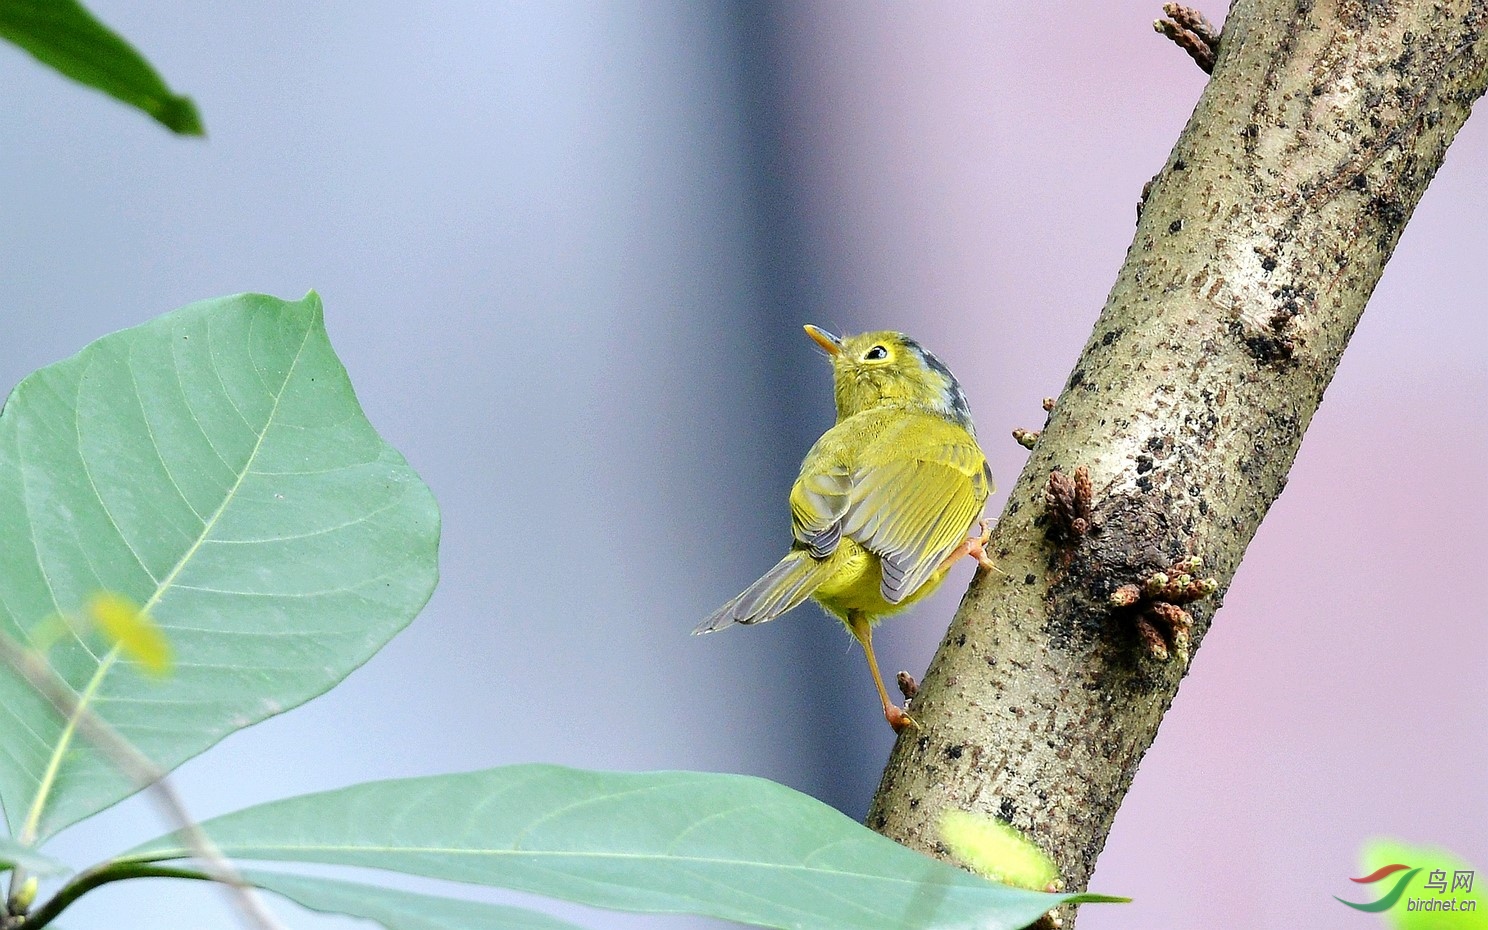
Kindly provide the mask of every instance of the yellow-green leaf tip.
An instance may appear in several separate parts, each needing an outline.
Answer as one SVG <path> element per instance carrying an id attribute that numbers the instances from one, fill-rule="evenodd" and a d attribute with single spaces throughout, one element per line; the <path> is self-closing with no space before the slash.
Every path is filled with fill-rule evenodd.
<path id="1" fill-rule="evenodd" d="M 1380 913 L 1387 926 L 1400 930 L 1483 930 L 1488 927 L 1488 894 L 1475 867 L 1450 850 L 1439 846 L 1415 845 L 1393 838 L 1376 838 L 1365 844 L 1360 857 L 1361 874 L 1369 874 L 1383 866 L 1395 863 L 1407 864 L 1420 872 L 1405 889 L 1407 897 Z"/>
<path id="2" fill-rule="evenodd" d="M 957 810 L 945 811 L 940 822 L 941 838 L 957 859 L 970 870 L 986 878 L 1011 886 L 1038 891 L 1049 891 L 1058 887 L 1059 875 L 1055 864 L 1046 854 L 1014 827 L 997 819 Z"/>
<path id="3" fill-rule="evenodd" d="M 36 897 L 39 886 L 38 878 L 34 875 L 28 877 L 16 888 L 12 891 L 9 902 L 9 910 L 14 914 L 25 914 L 34 902 Z"/>
<path id="4" fill-rule="evenodd" d="M 173 653 L 169 640 L 147 612 L 127 597 L 111 592 L 100 592 L 89 601 L 88 611 L 100 631 L 146 671 L 154 676 L 163 677 L 170 673 L 173 663 Z"/>

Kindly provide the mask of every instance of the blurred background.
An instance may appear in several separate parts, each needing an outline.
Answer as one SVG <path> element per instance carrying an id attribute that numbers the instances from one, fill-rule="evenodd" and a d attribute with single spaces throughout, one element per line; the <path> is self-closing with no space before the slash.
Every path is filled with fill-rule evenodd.
<path id="1" fill-rule="evenodd" d="M 330 332 L 372 421 L 430 483 L 443 509 L 442 583 L 420 620 L 329 696 L 237 735 L 180 770 L 178 782 L 198 816 L 357 781 L 538 760 L 613 769 L 690 768 L 768 775 L 862 817 L 891 743 L 860 654 L 841 629 L 809 606 L 772 625 L 697 639 L 687 631 L 775 560 L 788 540 L 787 491 L 804 450 L 831 421 L 829 373 L 799 327 L 904 329 L 935 350 L 964 382 L 1000 485 L 1011 487 L 1027 455 L 1008 431 L 1042 424 L 1041 398 L 1059 391 L 1131 242 L 1138 191 L 1163 163 L 1206 79 L 1181 51 L 1152 32 L 1157 0 L 1042 5 L 729 2 L 180 4 L 95 0 L 89 5 L 202 107 L 208 140 L 178 140 L 140 115 L 0 47 L 0 303 L 4 316 L 0 390 L 100 336 L 200 298 L 242 291 L 324 296 Z M 1117 820 L 1091 887 L 1136 898 L 1135 904 L 1087 908 L 1081 930 L 1195 925 L 1360 927 L 1374 920 L 1338 905 L 1369 836 L 1442 844 L 1488 869 L 1484 562 L 1488 316 L 1483 306 L 1488 117 L 1469 121 L 1409 227 L 1304 444 L 1287 489 L 1261 529 Z M 231 926 L 237 918 L 208 890 L 154 882 L 111 886 L 73 908 L 69 928 Z M 880 631 L 883 666 L 922 674 L 971 573 L 969 561 L 936 597 Z M 138 799 L 62 835 L 54 849 L 79 867 L 163 829 Z M 713 927 L 715 922 L 557 909 L 588 927 Z M 296 927 L 332 923 L 294 912 Z"/>

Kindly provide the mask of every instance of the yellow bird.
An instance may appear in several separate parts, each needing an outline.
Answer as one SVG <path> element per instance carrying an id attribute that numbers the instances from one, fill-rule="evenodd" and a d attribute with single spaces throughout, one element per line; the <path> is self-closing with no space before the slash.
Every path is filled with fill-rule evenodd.
<path id="1" fill-rule="evenodd" d="M 810 597 L 843 622 L 863 648 L 888 722 L 897 732 L 916 723 L 889 699 L 871 644 L 873 625 L 935 590 L 956 560 L 970 554 L 985 568 L 995 567 L 983 549 L 990 533 L 980 514 L 995 485 L 984 454 L 978 445 L 964 392 L 950 370 L 935 356 L 903 333 L 881 331 L 840 338 L 809 324 L 804 330 L 828 355 L 833 366 L 837 421 L 808 451 L 790 495 L 794 541 L 787 556 L 693 631 L 700 635 L 735 624 L 756 624 L 774 619 Z"/>

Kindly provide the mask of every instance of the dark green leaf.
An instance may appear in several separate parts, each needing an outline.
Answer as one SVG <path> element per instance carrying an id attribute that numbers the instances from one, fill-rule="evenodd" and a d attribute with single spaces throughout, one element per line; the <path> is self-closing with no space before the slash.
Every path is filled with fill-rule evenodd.
<path id="1" fill-rule="evenodd" d="M 30 53 L 41 62 L 79 82 L 95 88 L 145 112 L 172 131 L 184 135 L 204 135 L 204 129 L 194 103 L 189 98 L 173 93 L 153 67 L 125 40 L 93 16 L 86 8 L 73 0 L 0 0 L 0 36 Z"/>
<path id="2" fill-rule="evenodd" d="M 167 770 L 236 730 L 320 695 L 365 661 L 418 613 L 437 581 L 438 508 L 413 470 L 368 424 L 326 336 L 319 299 L 313 295 L 296 304 L 258 295 L 206 301 L 97 341 L 77 356 L 35 372 L 15 388 L 0 417 L 0 630 L 20 641 L 53 616 L 78 612 L 99 592 L 115 592 L 143 606 L 169 640 L 176 658 L 171 676 L 158 680 L 134 673 L 128 655 L 71 625 L 67 637 L 46 653 L 53 666 L 92 711 Z M 135 790 L 108 760 L 82 741 L 22 677 L 0 667 L 0 797 L 18 840 L 31 842 L 118 801 Z"/>
<path id="3" fill-rule="evenodd" d="M 234 858 L 284 860 L 365 866 L 538 893 L 596 906 L 636 911 L 697 913 L 768 927 L 832 930 L 1022 928 L 1062 901 L 1088 899 L 1040 893 L 999 886 L 898 845 L 811 798 L 769 781 L 741 776 L 670 772 L 639 774 L 603 773 L 530 764 L 462 774 L 377 782 L 261 805 L 209 821 L 203 826 L 225 853 Z M 177 839 L 168 836 L 129 853 L 126 862 L 181 858 L 188 853 Z"/>

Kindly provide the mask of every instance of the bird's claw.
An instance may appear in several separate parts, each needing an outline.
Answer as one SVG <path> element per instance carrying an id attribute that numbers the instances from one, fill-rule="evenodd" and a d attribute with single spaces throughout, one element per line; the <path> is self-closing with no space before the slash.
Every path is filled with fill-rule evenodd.
<path id="1" fill-rule="evenodd" d="M 968 539 L 966 544 L 967 554 L 975 558 L 981 567 L 989 570 L 1000 571 L 991 556 L 987 554 L 985 547 L 991 536 L 992 522 L 987 519 L 981 519 L 979 526 L 978 534 Z"/>
<path id="2" fill-rule="evenodd" d="M 896 734 L 901 733 L 907 728 L 920 729 L 919 724 L 907 713 L 902 709 L 892 704 L 884 706 L 885 718 Z"/>

